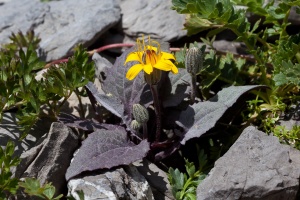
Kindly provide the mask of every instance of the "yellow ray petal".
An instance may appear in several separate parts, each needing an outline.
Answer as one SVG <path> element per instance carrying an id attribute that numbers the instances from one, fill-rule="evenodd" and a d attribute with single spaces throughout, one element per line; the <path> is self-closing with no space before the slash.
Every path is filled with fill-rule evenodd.
<path id="1" fill-rule="evenodd" d="M 157 69 L 165 71 L 169 71 L 172 69 L 167 65 L 166 65 L 162 62 L 161 61 L 157 63 L 154 67 Z"/>
<path id="2" fill-rule="evenodd" d="M 138 52 L 133 52 L 129 54 L 126 59 L 124 65 L 128 63 L 128 62 L 135 61 L 142 63 L 141 59 L 141 55 L 140 54 L 142 53 Z"/>
<path id="3" fill-rule="evenodd" d="M 166 71 L 171 71 L 173 67 L 176 67 L 171 61 L 167 60 L 159 60 L 154 67 L 161 70 Z"/>
<path id="4" fill-rule="evenodd" d="M 126 78 L 130 80 L 133 80 L 144 67 L 144 65 L 140 64 L 135 64 L 137 65 L 133 65 L 128 71 L 126 75 Z"/>
<path id="5" fill-rule="evenodd" d="M 151 64 L 148 64 L 144 65 L 144 70 L 147 74 L 151 74 L 153 72 L 153 68 Z"/>
<path id="6" fill-rule="evenodd" d="M 175 60 L 175 58 L 173 54 L 165 52 L 162 52 L 161 57 L 161 59 L 171 60 Z"/>
<path id="7" fill-rule="evenodd" d="M 171 73 L 177 74 L 178 72 L 178 68 L 174 65 L 171 70 L 173 72 Z"/>

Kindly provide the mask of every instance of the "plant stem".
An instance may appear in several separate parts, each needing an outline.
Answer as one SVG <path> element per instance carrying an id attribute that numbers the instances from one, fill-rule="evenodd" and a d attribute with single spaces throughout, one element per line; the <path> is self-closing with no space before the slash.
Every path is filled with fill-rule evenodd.
<path id="1" fill-rule="evenodd" d="M 147 126 L 147 122 L 146 122 L 144 123 L 143 124 L 143 139 L 148 139 L 148 133 Z"/>
<path id="2" fill-rule="evenodd" d="M 81 118 L 84 118 L 84 109 L 81 98 L 79 94 L 79 91 L 77 87 L 75 90 L 76 91 L 74 91 L 77 97 L 79 102 L 79 106 L 80 108 L 79 113 Z"/>
<path id="3" fill-rule="evenodd" d="M 250 51 L 252 51 L 252 53 L 258 64 L 259 68 L 261 72 L 261 74 L 262 80 L 264 84 L 269 85 L 269 82 L 267 78 L 266 68 L 264 60 L 262 59 L 256 51 L 254 46 L 251 45 L 247 39 L 248 38 L 249 38 L 248 32 L 246 33 L 242 33 L 239 31 L 235 29 L 231 28 L 228 28 L 231 30 L 238 36 L 242 38 L 242 40 Z"/>
<path id="4" fill-rule="evenodd" d="M 191 97 L 190 101 L 190 104 L 194 104 L 195 100 L 196 92 L 196 75 L 191 73 L 191 75 L 190 73 L 192 81 L 191 84 L 191 95 L 190 99 Z"/>
<path id="5" fill-rule="evenodd" d="M 150 85 L 151 92 L 153 97 L 154 106 L 156 117 L 156 131 L 155 140 L 158 141 L 159 141 L 161 132 L 161 113 L 160 104 L 159 100 L 158 95 L 157 85 Z"/>

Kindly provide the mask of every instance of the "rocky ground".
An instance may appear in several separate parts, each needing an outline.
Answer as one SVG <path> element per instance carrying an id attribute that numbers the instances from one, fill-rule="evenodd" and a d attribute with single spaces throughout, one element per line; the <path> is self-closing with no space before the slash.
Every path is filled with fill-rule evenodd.
<path id="1" fill-rule="evenodd" d="M 36 0 L 0 0 L 0 44 L 7 43 L 12 32 L 33 30 L 41 39 L 40 48 L 41 46 L 40 56 L 46 61 L 51 61 L 70 56 L 76 44 L 81 43 L 90 50 L 101 46 L 114 43 L 134 43 L 135 39 L 143 34 L 149 35 L 154 39 L 159 39 L 170 42 L 173 47 L 191 41 L 183 27 L 185 17 L 170 9 L 171 5 L 171 0 L 162 1 L 158 0 L 107 0 L 103 1 L 91 0 L 86 1 L 72 0 L 66 0 L 43 2 Z M 57 189 L 59 193 L 68 193 L 79 199 L 76 192 L 82 190 L 87 199 L 173 199 L 165 172 L 146 160 L 136 162 L 131 165 L 104 172 L 97 172 L 65 182 L 65 174 L 74 153 L 78 147 L 80 140 L 71 129 L 60 123 L 48 123 L 41 121 L 26 139 L 20 143 L 18 139 L 19 133 L 17 129 L 16 120 L 14 113 L 6 113 L 0 127 L 0 145 L 4 146 L 9 138 L 17 144 L 16 155 L 23 157 L 21 164 L 16 170 L 16 177 L 38 177 L 41 183 L 52 182 Z M 252 127 L 248 127 L 227 153 L 216 162 L 208 177 L 201 184 L 197 190 L 198 199 L 295 199 L 298 194 L 300 171 L 300 152 L 288 146 L 280 144 L 276 137 L 266 135 Z M 216 49 L 223 51 L 241 52 L 243 44 L 220 40 L 214 44 Z M 117 55 L 121 49 L 104 52 L 101 56 Z M 71 99 L 69 103 L 70 109 L 75 110 L 77 103 Z M 292 18 L 296 26 L 300 22 Z M 230 33 L 222 38 L 231 38 Z"/>

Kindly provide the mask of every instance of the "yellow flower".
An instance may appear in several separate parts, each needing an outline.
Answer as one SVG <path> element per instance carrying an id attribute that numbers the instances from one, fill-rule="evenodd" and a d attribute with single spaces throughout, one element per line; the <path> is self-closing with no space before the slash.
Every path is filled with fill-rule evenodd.
<path id="1" fill-rule="evenodd" d="M 160 44 L 156 41 L 152 40 L 151 41 L 149 36 L 148 41 L 146 45 L 145 42 L 144 38 L 140 39 L 137 39 L 137 51 L 133 52 L 132 52 L 128 55 L 124 64 L 134 61 L 138 62 L 138 63 L 132 66 L 128 71 L 126 75 L 126 79 L 132 80 L 136 77 L 141 70 L 144 70 L 144 72 L 150 75 L 153 72 L 154 68 L 165 71 L 171 71 L 175 74 L 178 73 L 178 70 L 171 60 L 175 60 L 175 59 L 174 55 L 166 52 L 162 52 L 160 48 Z"/>

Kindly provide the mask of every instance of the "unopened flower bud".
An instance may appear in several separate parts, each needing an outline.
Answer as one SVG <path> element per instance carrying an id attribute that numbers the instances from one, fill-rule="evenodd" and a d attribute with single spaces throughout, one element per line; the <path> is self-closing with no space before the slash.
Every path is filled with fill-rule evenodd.
<path id="1" fill-rule="evenodd" d="M 203 57 L 201 49 L 200 49 L 196 47 L 190 47 L 186 55 L 185 64 L 187 71 L 192 74 L 197 74 L 199 71 L 203 66 Z"/>
<path id="2" fill-rule="evenodd" d="M 136 120 L 132 120 L 130 126 L 133 130 L 137 131 L 141 128 L 141 124 L 137 121 Z"/>
<path id="3" fill-rule="evenodd" d="M 144 75 L 146 83 L 148 83 L 150 85 L 154 85 L 158 84 L 158 83 L 161 79 L 161 77 L 162 71 L 158 69 L 154 68 L 153 67 L 153 72 L 150 74 L 144 73 Z"/>
<path id="4" fill-rule="evenodd" d="M 149 116 L 148 111 L 145 107 L 140 104 L 133 104 L 133 115 L 136 121 L 142 124 L 148 121 L 149 120 Z"/>

